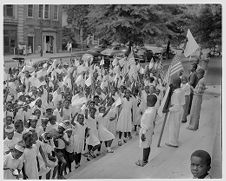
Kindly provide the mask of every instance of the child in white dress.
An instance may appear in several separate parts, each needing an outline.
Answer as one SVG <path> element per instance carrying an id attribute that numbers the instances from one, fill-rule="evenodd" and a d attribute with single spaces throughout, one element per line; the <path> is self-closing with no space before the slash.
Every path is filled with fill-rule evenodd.
<path id="1" fill-rule="evenodd" d="M 96 109 L 97 108 L 91 107 L 89 112 L 90 114 L 91 115 L 87 117 L 85 121 L 86 126 L 87 124 L 88 130 L 88 136 L 86 140 L 86 144 L 88 145 L 89 155 L 94 158 L 97 158 L 95 157 L 99 155 L 95 155 L 94 151 L 95 152 L 98 149 L 100 145 L 100 141 L 98 137 L 97 125 L 97 121 L 95 117 Z"/>
<path id="2" fill-rule="evenodd" d="M 127 137 L 127 133 L 131 132 L 132 130 L 132 109 L 133 103 L 131 97 L 130 99 L 130 94 L 129 90 L 126 90 L 125 92 L 125 96 L 126 97 L 122 98 L 122 109 L 119 115 L 119 118 L 117 124 L 117 131 L 119 131 L 119 140 L 118 145 L 120 146 L 122 145 L 122 135 L 124 132 L 124 139 L 123 141 L 126 142 Z"/>
<path id="3" fill-rule="evenodd" d="M 77 121 L 72 122 L 72 124 L 74 127 L 74 154 L 75 166 L 76 170 L 80 165 L 82 152 L 84 147 L 85 139 L 85 134 L 87 126 L 84 123 L 84 115 L 82 114 L 78 114 L 77 117 Z"/>
<path id="4" fill-rule="evenodd" d="M 108 120 L 108 118 L 106 116 L 110 110 L 112 108 L 109 108 L 106 112 L 106 108 L 103 106 L 102 105 L 99 109 L 99 114 L 97 118 L 98 124 L 98 134 L 100 141 L 100 146 L 102 142 L 104 142 L 108 153 L 113 153 L 113 150 L 111 149 L 111 145 L 113 141 L 115 138 L 115 136 L 108 130 L 107 129 L 105 126 L 105 125 Z M 99 148 L 99 152 L 101 149 L 101 145 Z"/>

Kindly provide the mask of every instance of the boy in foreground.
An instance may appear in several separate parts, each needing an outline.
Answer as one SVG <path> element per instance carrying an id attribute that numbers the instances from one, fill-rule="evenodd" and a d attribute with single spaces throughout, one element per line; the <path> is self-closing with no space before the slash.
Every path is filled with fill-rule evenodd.
<path id="1" fill-rule="evenodd" d="M 150 154 L 151 149 L 150 147 L 152 142 L 152 138 L 154 131 L 154 124 L 156 117 L 156 110 L 155 105 L 157 101 L 157 99 L 156 95 L 148 95 L 147 98 L 147 108 L 142 116 L 141 121 L 141 127 L 139 136 L 140 138 L 140 146 L 143 150 L 143 159 L 136 162 L 136 165 L 139 166 L 143 167 L 148 163 L 148 159 Z"/>

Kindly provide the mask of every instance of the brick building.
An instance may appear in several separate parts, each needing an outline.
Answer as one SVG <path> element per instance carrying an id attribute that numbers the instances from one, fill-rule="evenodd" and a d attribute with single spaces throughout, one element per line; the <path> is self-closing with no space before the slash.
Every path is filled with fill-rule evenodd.
<path id="1" fill-rule="evenodd" d="M 39 53 L 41 47 L 44 53 L 51 53 L 60 52 L 62 49 L 62 5 L 37 4 L 33 5 L 25 5 L 21 4 L 19 5 L 4 5 L 4 54 L 12 54 L 17 53 L 18 48 L 26 47 L 27 52 L 34 53 Z"/>

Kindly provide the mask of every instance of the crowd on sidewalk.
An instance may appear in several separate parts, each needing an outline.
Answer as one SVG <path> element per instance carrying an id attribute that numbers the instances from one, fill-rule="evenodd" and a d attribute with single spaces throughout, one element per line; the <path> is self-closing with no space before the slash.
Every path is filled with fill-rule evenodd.
<path id="1" fill-rule="evenodd" d="M 132 50 L 128 57 L 113 57 L 109 69 L 104 69 L 103 61 L 98 64 L 92 64 L 92 56 L 85 55 L 79 59 L 73 59 L 68 64 L 57 59 L 46 63 L 40 68 L 35 68 L 30 64 L 26 64 L 19 69 L 14 69 L 5 74 L 4 92 L 4 179 L 53 179 L 57 178 L 64 179 L 66 174 L 72 171 L 72 164 L 77 169 L 81 163 L 81 158 L 85 157 L 87 161 L 94 159 L 103 153 L 103 146 L 108 154 L 114 154 L 112 147 L 113 140 L 118 139 L 118 146 L 126 144 L 129 139 L 133 139 L 133 130 L 140 139 L 140 146 L 143 152 L 143 158 L 135 163 L 139 166 L 143 166 L 147 164 L 151 148 L 152 137 L 157 116 L 161 116 L 161 110 L 169 83 L 171 83 L 169 92 L 170 99 L 168 107 L 169 136 L 166 144 L 169 146 L 178 147 L 180 124 L 188 122 L 188 129 L 194 130 L 198 129 L 202 97 L 205 89 L 204 70 L 194 63 L 190 75 L 184 75 L 180 69 L 170 80 L 165 78 L 161 60 L 156 61 L 152 60 L 149 65 L 142 66 L 134 58 Z M 189 113 L 190 120 L 186 121 Z"/>

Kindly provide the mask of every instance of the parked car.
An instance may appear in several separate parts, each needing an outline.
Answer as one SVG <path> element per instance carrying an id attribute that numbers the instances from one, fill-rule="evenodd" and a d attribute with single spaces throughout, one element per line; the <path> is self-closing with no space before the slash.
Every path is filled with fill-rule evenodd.
<path id="1" fill-rule="evenodd" d="M 124 45 L 123 46 L 119 45 L 113 45 L 115 46 L 110 46 L 110 47 L 102 51 L 101 54 L 106 55 L 110 57 L 113 57 L 115 55 L 120 55 L 124 54 L 128 51 L 128 47 Z"/>
<path id="2" fill-rule="evenodd" d="M 138 47 L 140 48 L 136 48 L 134 51 L 135 60 L 140 62 L 142 63 L 146 62 L 150 62 L 154 55 L 152 51 L 153 50 L 149 50 L 144 47 Z"/>

